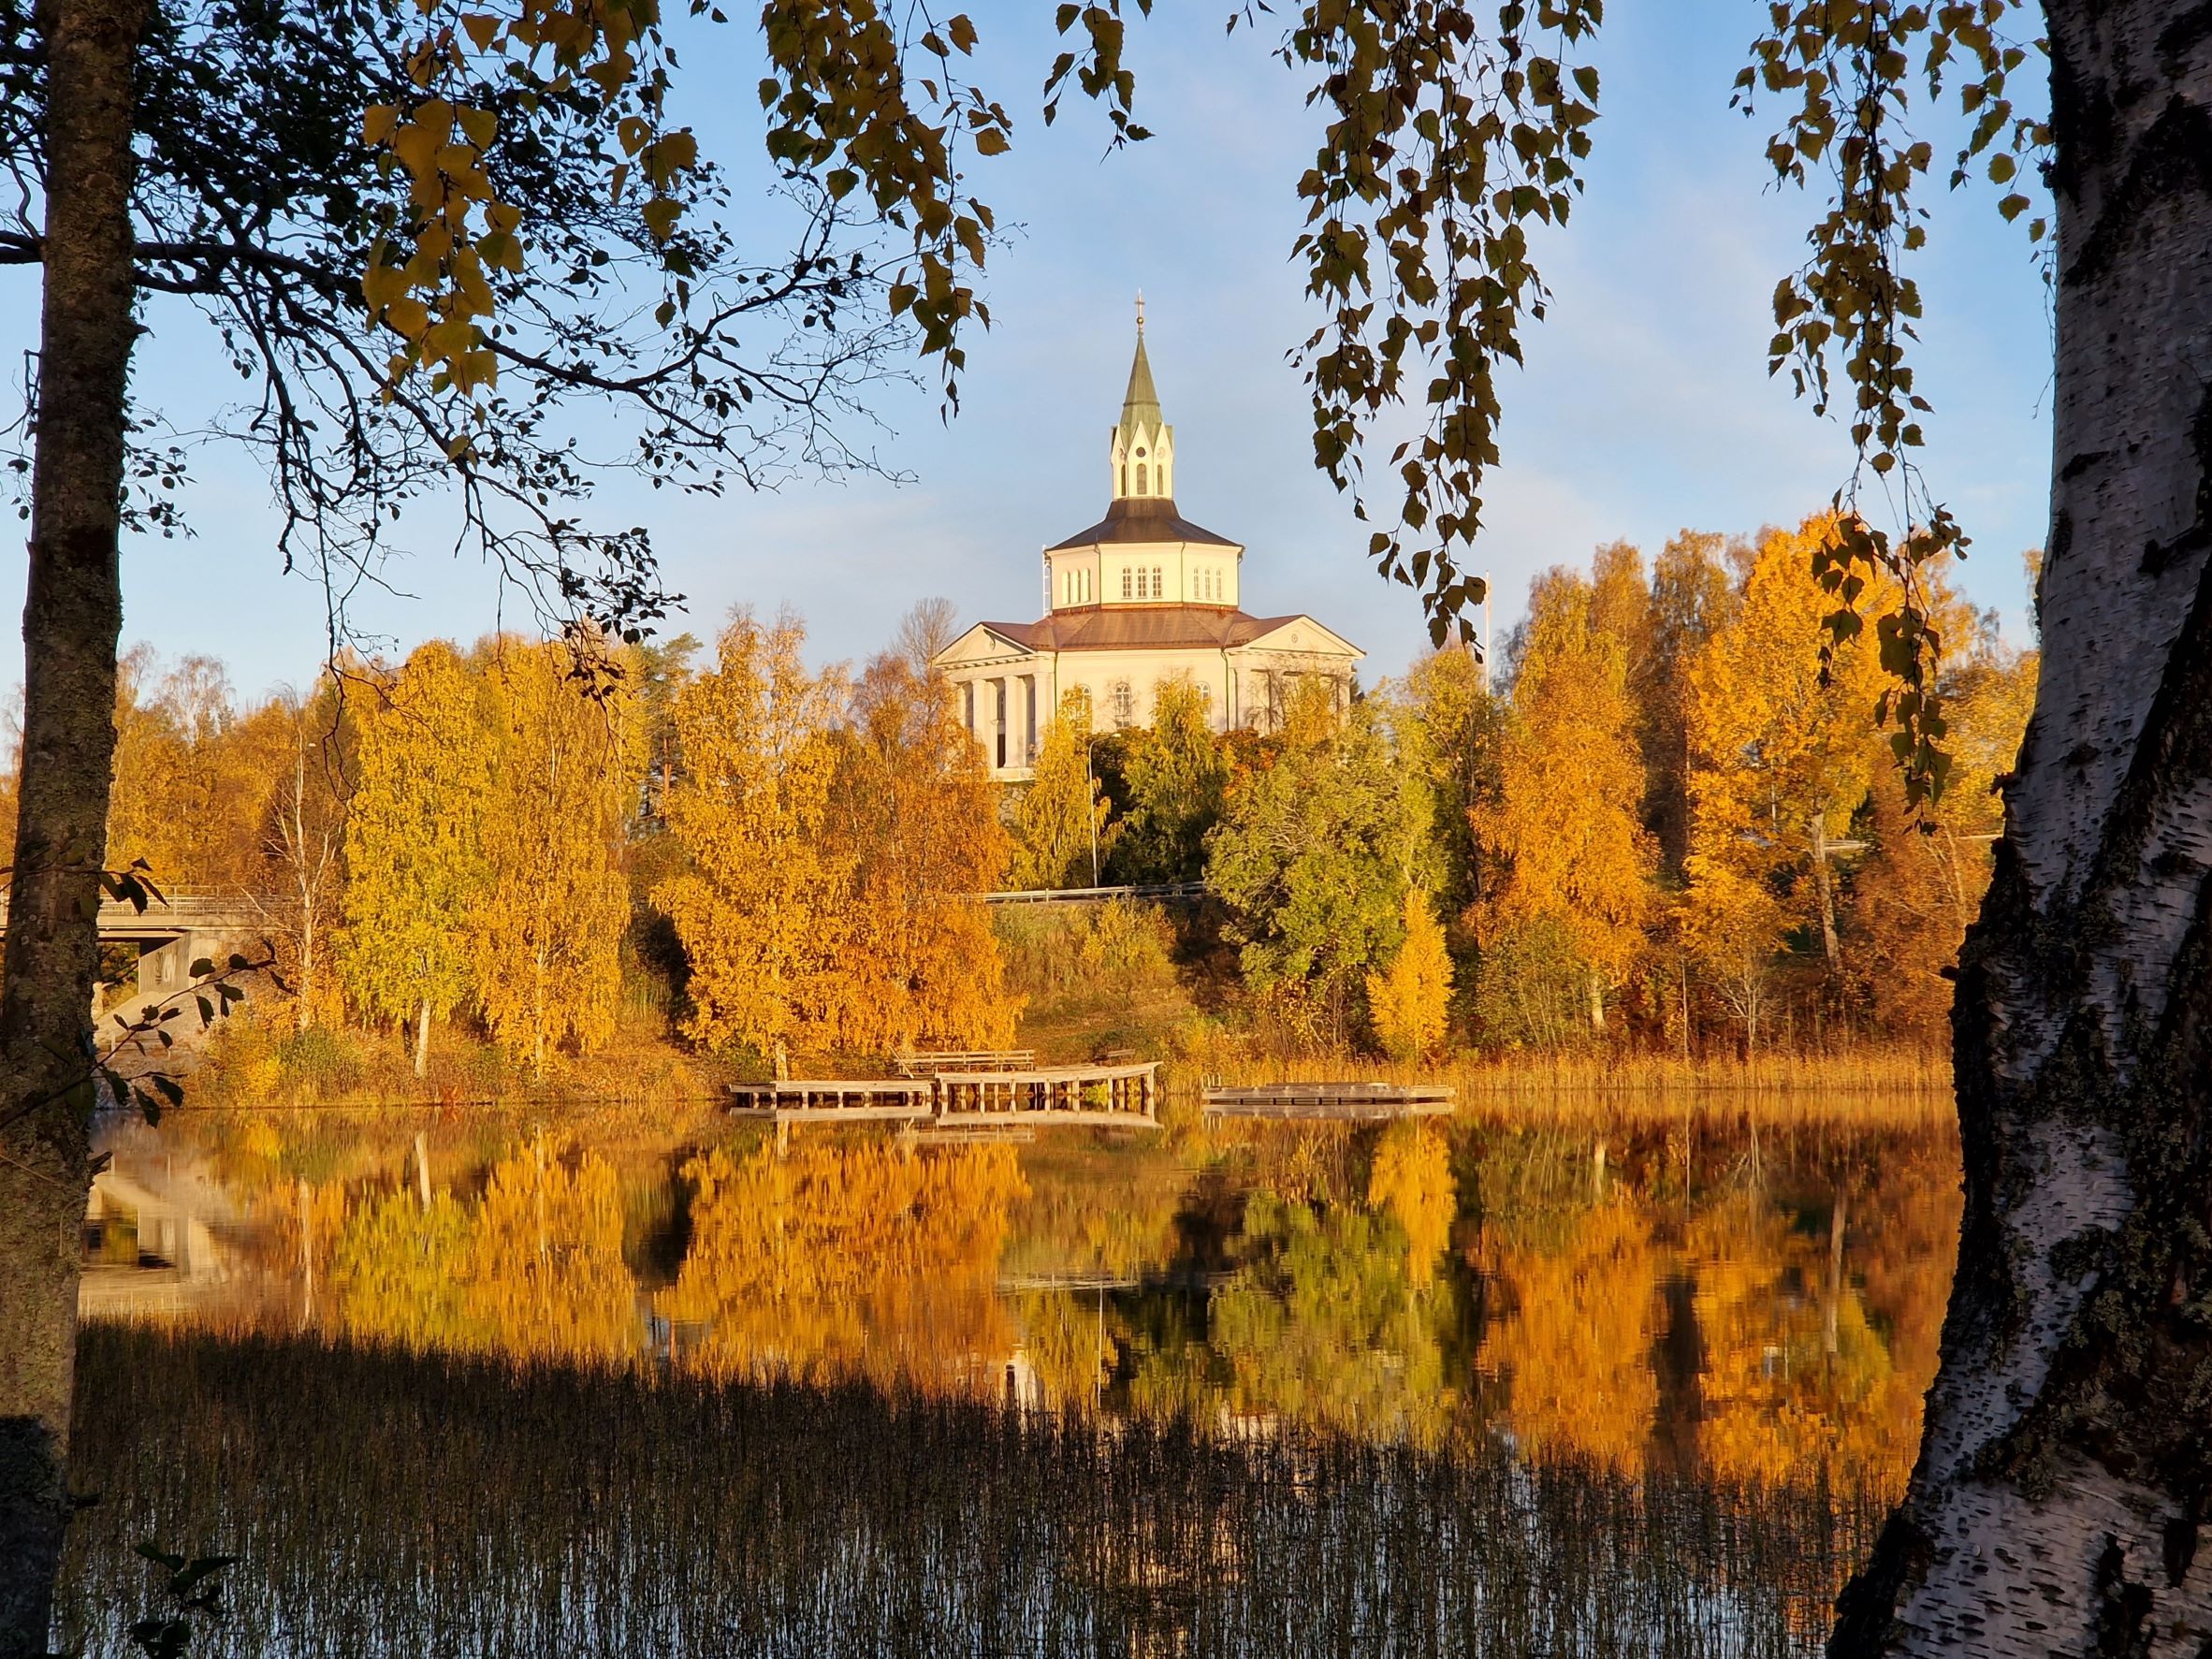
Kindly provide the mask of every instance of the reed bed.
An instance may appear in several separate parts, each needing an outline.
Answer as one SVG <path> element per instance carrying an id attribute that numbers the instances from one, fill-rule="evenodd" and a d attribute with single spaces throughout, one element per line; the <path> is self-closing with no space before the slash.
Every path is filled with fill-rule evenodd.
<path id="1" fill-rule="evenodd" d="M 1407 1084 L 1444 1083 L 1456 1088 L 1461 1115 L 1517 1122 L 1627 1123 L 1681 1118 L 1687 1113 L 1774 1125 L 1840 1122 L 1881 1129 L 1941 1128 L 1956 1120 L 1948 1056 L 1913 1048 L 1852 1050 L 1831 1055 L 1791 1053 L 1691 1060 L 1664 1055 L 1525 1055 L 1409 1064 L 1349 1055 L 1268 1056 L 1212 1054 L 1170 1064 L 1166 1075 L 1171 1089 L 1189 1094 L 1211 1083 L 1229 1086 L 1357 1079 Z"/>
<path id="2" fill-rule="evenodd" d="M 1636 1481 L 1592 1467 L 1527 1465 L 1490 1440 L 1450 1454 L 1290 1431 L 1268 1421 L 1217 1426 L 1018 1414 L 982 1404 L 848 1388 L 718 1386 L 648 1369 L 568 1370 L 335 1346 L 313 1338 L 197 1334 L 94 1323 L 83 1332 L 75 1478 L 102 1497 L 73 1530 L 63 1595 L 63 1643 L 95 1656 L 124 1652 L 122 1625 L 147 1605 L 150 1576 L 131 1544 L 236 1554 L 226 1622 L 194 1643 L 195 1655 L 663 1654 L 953 1656 L 1431 1654 L 1755 1658 L 1816 1652 L 1831 1596 L 1881 1519 L 1872 1504 L 1815 1490 L 1728 1487 L 1672 1477 Z"/>

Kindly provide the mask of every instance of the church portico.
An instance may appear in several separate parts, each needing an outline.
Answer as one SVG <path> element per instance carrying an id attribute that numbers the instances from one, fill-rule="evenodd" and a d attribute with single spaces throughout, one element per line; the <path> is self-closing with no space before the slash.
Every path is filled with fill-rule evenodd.
<path id="1" fill-rule="evenodd" d="M 1243 546 L 1182 517 L 1173 500 L 1176 462 L 1173 429 L 1163 420 L 1150 369 L 1140 313 L 1138 341 L 1121 418 L 1110 434 L 1111 503 L 1100 521 L 1043 550 L 1048 613 L 1036 623 L 978 622 L 934 659 L 956 688 L 965 724 L 985 750 L 996 777 L 1011 782 L 1029 778 L 1041 733 L 1070 691 L 1086 692 L 1096 730 L 1150 724 L 1159 686 L 1186 679 L 1206 698 L 1215 730 L 1273 729 L 1291 688 L 1303 677 L 1326 677 L 1340 701 L 1348 697 L 1354 666 L 1364 653 L 1309 616 L 1254 617 L 1242 610 Z"/>

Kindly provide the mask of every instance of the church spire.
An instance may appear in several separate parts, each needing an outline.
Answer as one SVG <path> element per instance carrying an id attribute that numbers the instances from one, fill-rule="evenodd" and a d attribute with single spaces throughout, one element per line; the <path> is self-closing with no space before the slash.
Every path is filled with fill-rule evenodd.
<path id="1" fill-rule="evenodd" d="M 1140 291 L 1137 300 L 1137 334 L 1135 351 L 1121 416 L 1111 437 L 1111 459 L 1114 500 L 1172 498 L 1173 429 L 1164 423 L 1146 350 L 1143 299 Z"/>

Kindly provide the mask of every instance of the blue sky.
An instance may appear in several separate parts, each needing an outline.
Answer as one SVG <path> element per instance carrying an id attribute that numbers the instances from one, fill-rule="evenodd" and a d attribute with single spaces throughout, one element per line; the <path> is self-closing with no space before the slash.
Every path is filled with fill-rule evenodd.
<path id="1" fill-rule="evenodd" d="M 1222 7 L 1167 6 L 1130 31 L 1146 143 L 1106 155 L 1103 121 L 1071 98 L 1051 130 L 1035 117 L 1036 91 L 1055 46 L 1040 7 L 978 7 L 980 71 L 1018 118 L 1014 153 L 979 165 L 972 181 L 1017 233 L 986 279 L 996 327 L 970 339 L 961 416 L 940 425 L 933 389 L 887 395 L 871 446 L 910 484 L 793 482 L 772 495 L 686 498 L 610 482 L 600 498 L 608 523 L 648 523 L 701 634 L 735 603 L 799 611 L 821 660 L 865 657 L 917 597 L 944 594 L 966 618 L 1029 619 L 1040 608 L 1039 548 L 1096 519 L 1107 500 L 1106 442 L 1128 371 L 1135 291 L 1147 297 L 1152 364 L 1177 440 L 1178 503 L 1188 517 L 1246 544 L 1244 607 L 1261 614 L 1308 610 L 1367 650 L 1366 678 L 1398 673 L 1427 643 L 1417 599 L 1374 575 L 1349 507 L 1311 467 L 1305 392 L 1284 355 L 1314 325 L 1288 254 L 1301 216 L 1292 188 L 1319 131 L 1294 75 L 1268 56 L 1271 33 L 1224 35 Z M 1554 303 L 1528 336 L 1526 367 L 1505 377 L 1504 459 L 1486 490 L 1490 528 L 1474 561 L 1494 576 L 1497 632 L 1515 620 L 1531 574 L 1623 537 L 1653 550 L 1679 528 L 1748 531 L 1819 508 L 1849 471 L 1847 442 L 1764 372 L 1773 284 L 1797 263 L 1813 200 L 1769 188 L 1761 151 L 1772 119 L 1728 109 L 1728 90 L 1764 6 L 1618 7 L 1594 56 L 1605 79 L 1587 196 L 1566 229 L 1537 245 Z M 2045 292 L 2021 230 L 2000 222 L 1987 189 L 1947 195 L 1938 186 L 1930 248 L 1918 264 L 1928 313 L 1919 360 L 1930 481 L 1975 540 L 1963 585 L 2025 637 L 2021 550 L 2042 543 L 2047 503 L 2050 340 Z M 188 504 L 196 538 L 125 545 L 125 641 L 224 657 L 242 694 L 310 678 L 322 650 L 323 597 L 311 581 L 278 574 L 267 486 L 243 454 L 205 452 Z M 402 648 L 433 634 L 471 638 L 501 621 L 500 584 L 475 560 L 452 558 L 450 527 L 429 511 L 411 517 L 397 594 L 363 604 L 360 622 Z M 741 180 L 760 172 L 753 35 L 735 24 L 686 26 L 679 112 Z M 209 386 L 237 395 L 196 316 L 154 310 L 137 368 L 140 391 L 181 428 L 204 415 Z M 35 275 L 0 273 L 0 346 L 15 363 L 36 340 Z M 0 610 L 21 613 L 21 563 L 0 584 Z M 0 682 L 21 676 L 13 630 L 0 645 Z M 1928 124 L 1940 156 L 1950 133 Z"/>

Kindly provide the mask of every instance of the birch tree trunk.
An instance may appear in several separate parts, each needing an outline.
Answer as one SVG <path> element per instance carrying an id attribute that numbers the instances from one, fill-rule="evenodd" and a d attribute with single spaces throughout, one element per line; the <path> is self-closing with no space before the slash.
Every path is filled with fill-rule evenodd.
<path id="1" fill-rule="evenodd" d="M 70 1507 L 65 1462 L 73 1378 L 79 1259 L 87 1190 L 96 920 L 113 749 L 116 648 L 121 619 L 118 554 L 127 371 L 133 333 L 131 188 L 134 58 L 146 10 L 143 0 L 45 0 L 36 14 L 50 69 L 49 142 L 32 523 L 24 623 L 25 704 L 19 814 L 0 989 L 0 1659 L 46 1653 L 53 1579 Z"/>
<path id="2" fill-rule="evenodd" d="M 2045 645 L 2037 705 L 2007 796 L 2008 825 L 1988 898 L 1963 953 L 1953 1026 L 1967 1190 L 1957 1274 L 1915 1475 L 1870 1565 L 1843 1594 L 1831 1654 L 2199 1655 L 2212 1651 L 2212 1549 L 2199 1548 L 2212 1489 L 2212 27 L 2205 10 L 2145 0 L 2049 0 L 2059 236 L 2053 515 L 2040 595 Z"/>
<path id="3" fill-rule="evenodd" d="M 1826 830 L 1826 803 L 1823 804 L 1810 820 L 1809 834 L 1812 872 L 1826 971 L 1832 981 L 1837 972 L 1840 952 Z"/>

